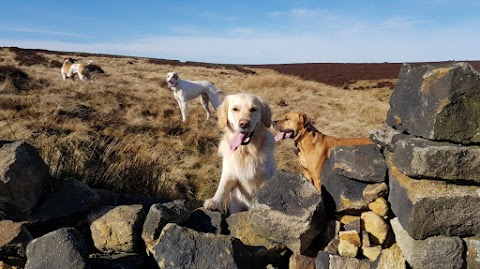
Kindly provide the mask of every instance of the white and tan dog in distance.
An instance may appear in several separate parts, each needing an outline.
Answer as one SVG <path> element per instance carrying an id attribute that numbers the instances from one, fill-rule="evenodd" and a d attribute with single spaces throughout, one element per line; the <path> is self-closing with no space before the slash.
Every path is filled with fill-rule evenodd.
<path id="1" fill-rule="evenodd" d="M 218 90 L 215 88 L 214 84 L 208 81 L 192 81 L 180 79 L 179 75 L 174 72 L 169 72 L 166 79 L 169 89 L 173 91 L 174 96 L 178 103 L 181 113 L 183 122 L 185 122 L 187 117 L 187 101 L 191 100 L 199 96 L 201 97 L 201 103 L 207 115 L 207 121 L 211 114 L 208 105 L 210 101 L 215 110 L 217 109 L 221 102 L 221 98 L 220 98 L 224 91 Z"/>
<path id="2" fill-rule="evenodd" d="M 304 175 L 315 187 L 319 191 L 321 191 L 321 173 L 325 160 L 330 157 L 332 147 L 339 146 L 364 145 L 373 143 L 368 137 L 352 138 L 338 138 L 326 135 L 319 131 L 313 126 L 311 118 L 305 113 L 301 112 L 288 112 L 281 119 L 273 121 L 274 128 L 280 131 L 275 135 L 275 140 L 278 141 L 288 138 L 293 139 L 298 150 L 298 156 Z"/>
<path id="3" fill-rule="evenodd" d="M 204 202 L 204 207 L 210 210 L 222 210 L 229 209 L 231 213 L 247 210 L 251 204 L 252 197 L 275 172 L 275 165 L 274 150 L 275 142 L 274 137 L 268 129 L 271 124 L 271 111 L 266 101 L 259 97 L 244 93 L 227 96 L 217 111 L 219 125 L 224 132 L 219 145 L 219 154 L 223 159 L 221 180 L 214 196 Z"/>
<path id="4" fill-rule="evenodd" d="M 91 79 L 91 75 L 87 65 L 89 65 L 93 63 L 93 61 L 89 61 L 85 64 L 81 63 L 75 63 L 76 60 L 71 58 L 65 58 L 61 69 L 61 73 L 64 81 L 65 80 L 70 77 L 73 81 L 75 76 L 77 73 L 81 81 L 86 80 L 87 80 Z"/>

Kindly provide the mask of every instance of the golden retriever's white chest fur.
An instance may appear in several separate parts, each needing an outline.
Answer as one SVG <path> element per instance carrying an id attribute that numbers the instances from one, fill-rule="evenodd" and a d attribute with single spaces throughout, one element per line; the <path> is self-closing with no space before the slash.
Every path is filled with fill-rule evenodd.
<path id="1" fill-rule="evenodd" d="M 255 145 L 256 141 L 252 142 L 251 144 L 240 146 L 237 150 L 233 151 L 229 149 L 226 138 L 221 142 L 226 144 L 219 147 L 219 152 L 223 159 L 223 169 L 230 173 L 238 180 L 241 185 L 243 182 L 254 183 L 259 189 L 265 180 L 273 176 L 274 170 L 272 167 L 274 167 L 273 148 L 270 144 L 275 144 L 271 141 L 267 141 L 266 135 L 259 144 L 261 145 Z M 257 188 L 256 188 L 252 192 L 256 192 Z"/>

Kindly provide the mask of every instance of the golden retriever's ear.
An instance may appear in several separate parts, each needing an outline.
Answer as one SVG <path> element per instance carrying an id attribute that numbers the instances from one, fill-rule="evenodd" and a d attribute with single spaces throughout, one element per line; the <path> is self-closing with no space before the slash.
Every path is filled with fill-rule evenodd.
<path id="1" fill-rule="evenodd" d="M 271 110 L 267 102 L 264 98 L 260 97 L 258 98 L 261 104 L 262 116 L 262 122 L 268 129 L 272 123 L 271 114 Z"/>
<path id="2" fill-rule="evenodd" d="M 223 129 L 224 128 L 227 126 L 228 122 L 228 98 L 229 100 L 228 95 L 216 110 L 217 114 L 219 127 Z"/>
<path id="3" fill-rule="evenodd" d="M 303 121 L 303 126 L 306 126 L 312 123 L 312 119 L 307 114 L 303 112 L 300 112 L 299 115 L 300 117 Z"/>

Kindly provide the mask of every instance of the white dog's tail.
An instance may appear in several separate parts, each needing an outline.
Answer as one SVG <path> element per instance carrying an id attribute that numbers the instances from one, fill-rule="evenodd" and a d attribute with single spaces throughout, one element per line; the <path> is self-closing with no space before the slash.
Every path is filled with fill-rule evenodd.
<path id="1" fill-rule="evenodd" d="M 89 60 L 91 61 L 88 61 L 86 65 L 89 65 L 93 63 L 93 60 Z"/>

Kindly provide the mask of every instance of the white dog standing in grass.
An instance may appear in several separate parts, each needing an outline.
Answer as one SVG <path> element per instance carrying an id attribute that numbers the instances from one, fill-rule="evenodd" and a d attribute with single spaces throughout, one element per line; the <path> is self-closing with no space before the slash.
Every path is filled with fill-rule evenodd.
<path id="1" fill-rule="evenodd" d="M 177 101 L 181 111 L 182 117 L 183 122 L 185 122 L 187 117 L 187 101 L 191 100 L 199 96 L 201 97 L 201 103 L 207 115 L 206 119 L 208 120 L 211 114 L 208 105 L 209 101 L 216 111 L 221 102 L 220 96 L 224 92 L 216 89 L 212 82 L 204 81 L 194 81 L 184 80 L 180 79 L 177 73 L 173 72 L 168 72 L 166 80 L 168 84 L 168 88 L 173 91 L 174 96 Z"/>

